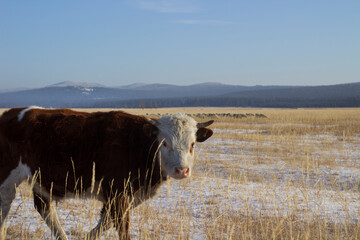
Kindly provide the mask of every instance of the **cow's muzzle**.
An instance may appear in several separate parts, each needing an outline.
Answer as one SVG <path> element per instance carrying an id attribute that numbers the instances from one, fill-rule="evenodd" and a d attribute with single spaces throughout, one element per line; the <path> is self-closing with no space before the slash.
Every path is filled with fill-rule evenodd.
<path id="1" fill-rule="evenodd" d="M 190 176 L 190 168 L 180 168 L 176 167 L 174 171 L 174 173 L 172 177 L 176 179 L 182 179 Z"/>

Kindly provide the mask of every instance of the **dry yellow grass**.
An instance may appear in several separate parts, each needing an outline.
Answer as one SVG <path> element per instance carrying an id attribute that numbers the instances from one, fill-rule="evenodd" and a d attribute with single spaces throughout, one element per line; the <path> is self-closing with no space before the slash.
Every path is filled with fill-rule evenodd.
<path id="1" fill-rule="evenodd" d="M 197 145 L 197 157 L 193 175 L 190 179 L 179 181 L 171 180 L 163 186 L 158 196 L 131 211 L 131 234 L 134 239 L 360 239 L 360 109 L 257 109 L 235 108 L 177 108 L 175 109 L 123 109 L 127 112 L 144 115 L 149 114 L 183 112 L 191 114 L 198 113 L 262 113 L 269 118 L 259 118 L 251 117 L 239 119 L 229 118 L 217 118 L 214 127 L 214 136 L 207 142 Z M 32 200 L 28 189 L 24 184 L 19 188 L 17 200 L 13 204 L 7 223 L 9 227 L 7 239 L 49 239 L 51 234 L 32 206 Z M 96 200 L 70 200 L 58 204 L 57 209 L 70 239 L 81 239 L 88 230 L 96 224 L 100 207 Z M 103 234 L 103 239 L 115 239 L 116 233 L 112 230 Z M 104 109 L 88 109 L 85 111 L 96 111 Z"/>

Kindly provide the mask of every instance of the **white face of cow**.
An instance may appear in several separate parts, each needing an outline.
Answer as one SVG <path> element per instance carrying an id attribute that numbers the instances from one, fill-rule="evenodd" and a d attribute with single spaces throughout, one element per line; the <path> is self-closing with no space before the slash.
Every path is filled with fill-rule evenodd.
<path id="1" fill-rule="evenodd" d="M 202 142 L 209 138 L 213 134 L 212 130 L 205 128 L 214 122 L 212 121 L 204 123 L 198 123 L 192 118 L 184 114 L 179 113 L 172 115 L 167 115 L 153 122 L 158 130 L 157 136 L 158 140 L 161 144 L 159 148 L 162 169 L 171 177 L 178 179 L 182 179 L 191 175 L 192 168 L 194 160 L 194 150 L 196 142 Z"/>

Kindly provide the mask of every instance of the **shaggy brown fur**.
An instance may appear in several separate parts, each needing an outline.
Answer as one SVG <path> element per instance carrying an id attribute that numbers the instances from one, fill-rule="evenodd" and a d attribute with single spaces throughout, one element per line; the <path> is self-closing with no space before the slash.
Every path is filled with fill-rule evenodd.
<path id="1" fill-rule="evenodd" d="M 129 224 L 128 207 L 134 193 L 141 192 L 142 196 L 153 195 L 152 191 L 163 181 L 166 180 L 166 174 L 162 175 L 159 164 L 155 156 L 158 144 L 155 136 L 149 128 L 154 128 L 147 119 L 118 111 L 90 113 L 78 112 L 67 109 L 48 110 L 44 109 L 32 109 L 25 114 L 22 120 L 18 122 L 18 117 L 23 108 L 15 108 L 4 113 L 0 120 L 0 145 L 1 149 L 0 162 L 0 185 L 9 175 L 11 170 L 17 167 L 21 158 L 22 163 L 29 166 L 33 176 L 37 174 L 38 190 L 34 191 L 35 207 L 43 216 L 50 207 L 49 191 L 52 191 L 52 199 L 62 199 L 66 193 L 78 193 L 90 188 L 92 183 L 93 167 L 95 163 L 95 182 L 102 182 L 100 199 L 104 201 L 103 215 L 108 209 L 112 213 L 111 220 L 119 230 L 119 235 L 125 239 L 129 238 Z M 115 198 L 115 204 L 108 204 Z"/>

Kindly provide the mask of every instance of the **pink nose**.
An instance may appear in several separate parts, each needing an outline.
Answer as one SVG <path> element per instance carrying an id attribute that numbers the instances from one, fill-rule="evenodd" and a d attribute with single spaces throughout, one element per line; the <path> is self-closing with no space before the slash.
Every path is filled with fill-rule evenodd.
<path id="1" fill-rule="evenodd" d="M 178 178 L 179 179 L 188 177 L 190 173 L 190 169 L 188 168 L 175 168 L 174 178 Z"/>

